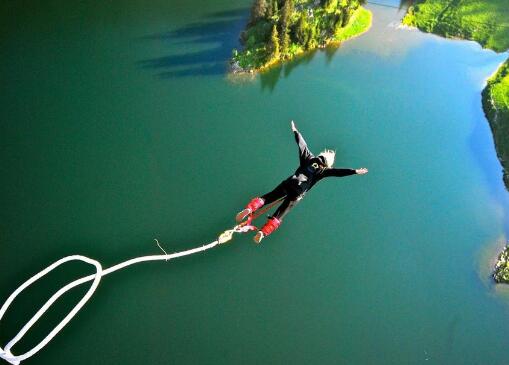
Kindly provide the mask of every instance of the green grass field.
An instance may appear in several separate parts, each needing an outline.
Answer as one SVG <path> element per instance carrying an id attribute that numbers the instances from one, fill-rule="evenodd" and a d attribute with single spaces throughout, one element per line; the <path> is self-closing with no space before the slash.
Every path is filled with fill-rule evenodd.
<path id="1" fill-rule="evenodd" d="M 342 42 L 349 39 L 357 36 L 365 32 L 370 28 L 372 20 L 372 13 L 364 8 L 360 7 L 352 17 L 347 25 L 336 33 L 334 37 L 334 41 L 338 42 Z"/>
<path id="2" fill-rule="evenodd" d="M 509 110 L 509 93 L 506 91 L 509 90 L 509 63 L 506 62 L 492 79 L 490 79 L 491 91 L 491 96 L 493 100 L 495 105 L 502 109 Z"/>
<path id="3" fill-rule="evenodd" d="M 424 31 L 433 33 L 448 37 L 456 37 L 478 41 L 484 47 L 500 52 L 509 49 L 509 0 L 424 0 L 411 7 L 403 20 L 404 24 L 415 26 Z"/>

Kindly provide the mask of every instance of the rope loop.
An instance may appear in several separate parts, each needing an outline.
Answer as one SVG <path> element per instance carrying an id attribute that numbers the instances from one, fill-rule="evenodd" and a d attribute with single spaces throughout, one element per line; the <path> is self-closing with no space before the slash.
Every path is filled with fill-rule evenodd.
<path id="1" fill-rule="evenodd" d="M 7 344 L 3 350 L 0 346 L 0 357 L 14 365 L 19 365 L 21 361 L 30 357 L 36 353 L 50 342 L 53 338 L 77 313 L 86 303 L 91 297 L 98 286 L 103 272 L 101 264 L 97 261 L 81 255 L 75 255 L 62 258 L 38 273 L 24 283 L 17 289 L 13 292 L 0 309 L 0 321 L 5 313 L 16 297 L 28 287 L 58 267 L 70 261 L 81 261 L 96 267 L 95 274 L 80 278 L 71 282 L 59 290 L 54 294 L 46 302 L 8 344 Z M 93 276 L 93 281 L 91 286 L 87 292 L 68 314 L 64 318 L 45 338 L 30 350 L 23 354 L 19 355 L 13 355 L 11 349 L 15 344 L 19 342 L 28 331 L 53 304 L 60 297 L 66 292 L 75 287 L 90 280 Z"/>

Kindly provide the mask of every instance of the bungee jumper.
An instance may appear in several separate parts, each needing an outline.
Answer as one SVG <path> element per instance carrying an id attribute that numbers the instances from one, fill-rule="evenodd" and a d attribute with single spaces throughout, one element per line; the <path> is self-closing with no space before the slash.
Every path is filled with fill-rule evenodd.
<path id="1" fill-rule="evenodd" d="M 247 224 L 249 224 L 253 218 L 253 213 L 264 206 L 272 204 L 282 200 L 282 202 L 275 211 L 273 215 L 269 217 L 266 223 L 256 234 L 253 239 L 255 243 L 260 243 L 263 238 L 268 236 L 278 228 L 284 218 L 288 213 L 304 196 L 317 182 L 326 177 L 342 177 L 356 174 L 363 175 L 369 171 L 365 168 L 354 169 L 332 168 L 335 156 L 335 151 L 326 149 L 316 156 L 310 151 L 302 135 L 297 129 L 294 122 L 291 120 L 291 128 L 294 134 L 299 150 L 299 165 L 295 173 L 283 181 L 272 191 L 260 197 L 256 197 L 251 200 L 242 211 L 237 214 L 236 219 L 238 223 L 242 222 L 247 218 Z"/>
<path id="2" fill-rule="evenodd" d="M 335 152 L 331 150 L 325 150 L 315 157 L 309 150 L 304 139 L 297 129 L 292 120 L 291 124 L 299 149 L 299 166 L 293 175 L 286 179 L 272 191 L 262 196 L 252 199 L 243 211 L 237 214 L 236 218 L 239 224 L 234 227 L 223 232 L 212 242 L 198 247 L 179 252 L 168 254 L 156 240 L 157 244 L 164 254 L 136 257 L 119 263 L 108 268 L 103 268 L 99 261 L 82 255 L 70 255 L 56 261 L 31 277 L 18 287 L 5 301 L 0 308 L 0 321 L 15 299 L 25 290 L 33 284 L 63 264 L 73 261 L 81 261 L 95 267 L 95 273 L 84 276 L 68 283 L 53 294 L 6 345 L 0 344 L 0 357 L 13 365 L 19 365 L 23 361 L 33 356 L 48 344 L 72 319 L 88 301 L 97 289 L 101 280 L 105 276 L 133 265 L 145 262 L 166 261 L 206 251 L 231 240 L 234 234 L 246 233 L 258 229 L 250 224 L 253 219 L 266 209 L 282 200 L 281 204 L 263 227 L 256 234 L 253 240 L 257 243 L 277 229 L 285 216 L 320 179 L 331 176 L 341 177 L 356 174 L 365 174 L 369 171 L 365 168 L 355 169 L 342 169 L 332 168 L 334 162 Z M 70 311 L 40 342 L 24 353 L 16 355 L 12 353 L 12 349 L 63 294 L 75 287 L 88 282 L 93 282 L 85 294 Z M 253 213 L 258 210 L 257 214 Z"/>

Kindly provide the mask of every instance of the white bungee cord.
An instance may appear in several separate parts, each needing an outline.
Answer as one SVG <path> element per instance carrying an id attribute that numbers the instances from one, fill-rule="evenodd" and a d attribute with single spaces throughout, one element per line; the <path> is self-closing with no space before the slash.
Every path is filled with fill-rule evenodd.
<path id="1" fill-rule="evenodd" d="M 104 270 L 98 261 L 81 255 L 74 255 L 65 257 L 55 262 L 29 279 L 15 290 L 4 303 L 0 309 L 0 321 L 16 297 L 28 287 L 58 267 L 65 263 L 72 261 L 81 261 L 96 267 L 96 273 L 78 279 L 71 282 L 60 289 L 47 301 L 10 341 L 6 344 L 4 348 L 0 347 L 0 357 L 13 365 L 18 365 L 24 360 L 34 355 L 50 342 L 71 320 L 93 295 L 101 280 L 104 276 L 132 265 L 143 262 L 168 260 L 189 255 L 207 250 L 231 240 L 234 233 L 244 233 L 256 228 L 248 224 L 244 225 L 240 224 L 231 229 L 224 232 L 214 241 L 205 245 L 192 249 L 171 254 L 166 253 L 157 240 L 157 244 L 165 254 L 163 255 L 152 255 L 134 258 L 120 263 Z M 15 355 L 11 352 L 12 347 L 19 342 L 35 323 L 39 320 L 55 301 L 68 291 L 77 286 L 90 281 L 92 281 L 90 288 L 82 298 L 55 328 L 40 342 L 31 349 L 23 354 Z"/>

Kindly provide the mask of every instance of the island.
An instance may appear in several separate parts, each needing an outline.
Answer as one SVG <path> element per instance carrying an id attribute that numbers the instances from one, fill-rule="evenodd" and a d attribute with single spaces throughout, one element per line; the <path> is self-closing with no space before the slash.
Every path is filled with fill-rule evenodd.
<path id="1" fill-rule="evenodd" d="M 503 250 L 499 255 L 497 260 L 493 274 L 493 279 L 498 283 L 504 283 L 509 284 L 509 246 L 506 246 Z"/>
<path id="2" fill-rule="evenodd" d="M 243 46 L 242 50 L 234 49 L 230 65 L 231 73 L 252 73 L 266 69 L 276 64 L 289 60 L 302 53 L 317 48 L 322 48 L 328 45 L 338 45 L 342 42 L 366 32 L 370 28 L 372 16 L 371 12 L 362 7 L 359 0 L 255 0 L 251 10 L 250 17 L 245 29 L 240 36 L 240 41 Z"/>
<path id="3" fill-rule="evenodd" d="M 423 31 L 437 34 L 446 37 L 467 39 L 476 41 L 485 47 L 501 53 L 509 49 L 509 8 L 506 0 L 422 0 L 409 8 L 402 22 L 406 25 L 416 27 Z M 482 100 L 483 108 L 493 133 L 496 151 L 504 171 L 503 175 L 505 186 L 509 191 L 509 58 L 487 82 L 486 86 L 482 93 Z M 507 246 L 498 257 L 493 276 L 496 282 L 502 282 L 509 283 L 509 250 Z"/>

